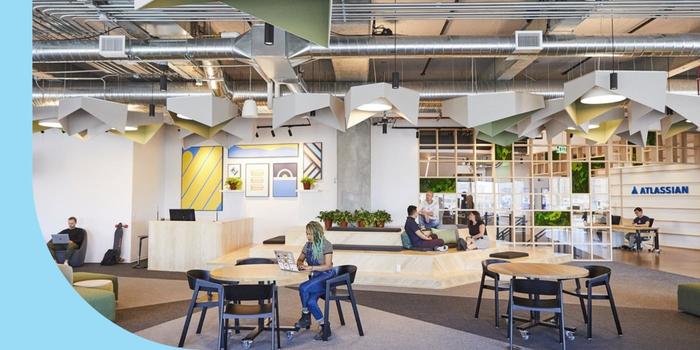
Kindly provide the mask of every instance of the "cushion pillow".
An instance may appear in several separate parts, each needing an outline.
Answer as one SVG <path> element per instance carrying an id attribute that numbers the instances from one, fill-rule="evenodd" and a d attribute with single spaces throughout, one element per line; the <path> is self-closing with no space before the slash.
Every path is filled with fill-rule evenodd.
<path id="1" fill-rule="evenodd" d="M 407 233 L 405 231 L 401 233 L 401 239 L 403 248 L 408 249 L 412 249 L 412 244 L 410 239 Z"/>
<path id="2" fill-rule="evenodd" d="M 432 233 L 438 236 L 438 238 L 443 240 L 446 245 L 448 245 L 452 244 L 456 245 L 457 242 L 456 237 L 456 230 L 454 229 L 431 229 Z"/>

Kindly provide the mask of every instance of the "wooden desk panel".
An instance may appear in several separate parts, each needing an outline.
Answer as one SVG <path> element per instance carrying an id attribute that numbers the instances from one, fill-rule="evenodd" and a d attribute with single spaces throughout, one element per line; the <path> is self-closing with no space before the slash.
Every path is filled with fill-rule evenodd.
<path id="1" fill-rule="evenodd" d="M 179 271 L 183 272 L 192 269 L 206 269 L 208 261 L 241 248 L 252 244 L 253 218 L 246 218 L 236 220 L 216 222 L 200 221 L 149 221 L 148 269 L 162 271 Z"/>

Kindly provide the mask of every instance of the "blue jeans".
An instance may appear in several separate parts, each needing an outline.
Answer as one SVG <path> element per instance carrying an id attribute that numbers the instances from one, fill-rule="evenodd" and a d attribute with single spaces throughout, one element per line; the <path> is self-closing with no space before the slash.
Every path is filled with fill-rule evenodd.
<path id="1" fill-rule="evenodd" d="M 317 321 L 323 319 L 323 314 L 318 305 L 318 300 L 321 295 L 325 294 L 325 281 L 335 276 L 334 271 L 330 270 L 331 271 L 315 272 L 309 280 L 302 283 L 299 287 L 299 291 L 302 308 L 307 308 Z"/>
<path id="2" fill-rule="evenodd" d="M 426 222 L 425 218 L 421 215 L 419 215 L 419 225 L 420 225 L 428 229 L 435 228 L 436 228 L 440 225 L 439 224 L 438 220 L 434 219 L 430 219 L 430 220 Z"/>

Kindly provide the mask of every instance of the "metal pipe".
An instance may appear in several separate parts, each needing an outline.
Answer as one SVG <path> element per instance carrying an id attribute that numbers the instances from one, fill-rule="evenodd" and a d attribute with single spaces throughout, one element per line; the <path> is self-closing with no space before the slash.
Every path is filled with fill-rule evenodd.
<path id="1" fill-rule="evenodd" d="M 80 41 L 34 41 L 32 50 L 34 62 L 75 62 L 133 60 L 158 61 L 177 59 L 236 59 L 247 60 L 251 58 L 249 40 L 240 40 L 248 36 L 244 35 L 235 39 L 207 39 L 132 41 L 126 42 L 126 58 L 107 58 L 100 56 L 98 40 Z M 585 37 L 545 36 L 542 50 L 537 53 L 516 52 L 514 37 L 431 36 L 427 37 L 406 36 L 396 38 L 396 55 L 405 58 L 457 57 L 500 57 L 523 56 L 588 57 L 610 56 L 613 52 L 613 46 L 609 37 Z M 297 41 L 298 45 L 290 45 L 289 59 L 323 59 L 343 57 L 357 57 L 386 58 L 394 56 L 394 38 L 378 36 L 332 36 L 329 48 L 306 42 L 288 33 L 288 41 Z M 700 57 L 700 35 L 694 34 L 678 35 L 636 36 L 616 38 L 614 47 L 616 56 Z"/>

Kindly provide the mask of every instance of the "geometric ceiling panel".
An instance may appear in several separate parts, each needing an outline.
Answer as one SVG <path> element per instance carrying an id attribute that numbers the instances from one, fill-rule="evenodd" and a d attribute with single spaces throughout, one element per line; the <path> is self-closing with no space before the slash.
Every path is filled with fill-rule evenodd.
<path id="1" fill-rule="evenodd" d="M 666 93 L 668 73 L 664 71 L 616 71 L 618 78 L 618 86 L 616 90 L 610 90 L 610 74 L 613 71 L 594 71 L 581 77 L 568 81 L 564 83 L 564 93 L 565 105 L 570 105 L 576 101 L 588 92 L 595 89 L 620 95 L 663 113 L 666 103 Z"/>
<path id="2" fill-rule="evenodd" d="M 479 131 L 490 136 L 494 136 L 514 126 L 519 122 L 528 116 L 528 114 L 522 114 L 504 118 L 493 122 L 480 125 L 475 127 Z M 517 130 L 513 130 L 511 131 L 517 132 Z"/>
<path id="3" fill-rule="evenodd" d="M 526 92 L 516 92 L 511 91 L 507 92 L 482 93 L 464 96 L 442 101 L 442 114 L 454 120 L 461 125 L 467 127 L 475 127 L 515 116 L 520 116 L 520 118 L 511 119 L 489 131 L 498 131 L 497 129 L 506 129 L 523 119 L 526 113 L 532 112 L 541 109 L 545 107 L 544 97 Z"/>
<path id="4" fill-rule="evenodd" d="M 87 97 L 73 98 L 59 100 L 58 112 L 57 117 L 59 122 L 68 135 L 80 135 L 81 138 L 86 139 L 90 135 L 99 135 L 111 129 L 123 131 L 127 122 L 128 106 L 124 104 Z"/>
<path id="5" fill-rule="evenodd" d="M 625 119 L 614 119 L 600 122 L 596 128 L 591 128 L 588 132 L 576 131 L 571 131 L 576 135 L 580 136 L 597 143 L 606 143 L 616 132 L 624 120 Z"/>
<path id="6" fill-rule="evenodd" d="M 586 125 L 593 120 L 610 111 L 618 108 L 622 105 L 621 103 L 599 104 L 585 104 L 575 101 L 574 103 L 566 105 L 565 109 L 574 123 L 582 127 L 587 132 Z"/>
<path id="7" fill-rule="evenodd" d="M 197 122 L 210 127 L 220 124 L 236 116 L 238 112 L 237 106 L 232 103 L 230 99 L 222 97 L 218 97 L 213 95 L 205 96 L 189 96 L 168 98 L 166 103 L 168 110 L 191 119 Z"/>
<path id="8" fill-rule="evenodd" d="M 234 118 L 212 127 L 209 127 L 191 120 L 187 120 L 179 118 L 170 113 L 175 125 L 181 129 L 179 136 L 183 139 L 183 145 L 186 147 L 197 145 L 220 145 L 225 147 L 229 147 L 242 142 L 250 142 L 254 136 L 257 127 L 257 123 L 254 119 Z"/>
<path id="9" fill-rule="evenodd" d="M 220 0 L 234 8 L 247 13 L 263 21 L 284 29 L 289 32 L 307 40 L 328 48 L 330 34 L 331 0 L 268 0 L 264 1 L 254 0 Z M 199 4 L 211 2 L 206 0 L 135 0 L 134 9 L 147 8 L 161 8 L 192 4 Z"/>
<path id="10" fill-rule="evenodd" d="M 694 95 L 685 95 L 673 93 L 667 93 L 667 106 L 672 109 L 675 113 L 679 114 L 695 124 L 700 126 L 700 96 Z"/>
<path id="11" fill-rule="evenodd" d="M 506 131 L 505 131 L 493 136 L 486 134 L 482 132 L 478 132 L 478 139 L 485 141 L 489 143 L 493 143 L 502 146 L 508 146 L 520 138 L 518 135 L 514 133 Z"/>
<path id="12" fill-rule="evenodd" d="M 281 96 L 274 99 L 272 123 L 273 129 L 278 128 L 296 116 L 314 112 L 315 116 L 310 115 L 309 119 L 344 132 L 346 130 L 345 126 L 344 105 L 341 99 L 327 93 L 300 93 Z"/>
<path id="13" fill-rule="evenodd" d="M 667 116 L 661 119 L 661 135 L 663 139 L 669 138 L 686 131 L 694 130 L 697 128 L 696 124 L 686 121 L 683 117 L 674 114 L 674 115 Z"/>
<path id="14" fill-rule="evenodd" d="M 109 130 L 114 134 L 120 135 L 124 137 L 140 144 L 147 144 L 157 133 L 160 130 L 164 123 L 164 118 L 162 114 L 157 114 L 151 118 L 147 113 L 133 111 L 129 111 L 127 117 L 127 127 L 123 133 L 116 130 Z M 138 128 L 135 130 L 129 130 L 133 128 Z"/>
<path id="15" fill-rule="evenodd" d="M 534 133 L 539 134 L 541 127 L 553 118 L 559 117 L 563 116 L 562 112 L 564 109 L 564 98 L 548 99 L 544 101 L 545 106 L 543 108 L 531 113 L 525 118 L 517 123 L 516 129 L 519 136 L 526 136 Z"/>
<path id="16" fill-rule="evenodd" d="M 394 90 L 389 83 L 378 83 L 372 84 L 353 86 L 347 92 L 344 99 L 344 104 L 346 127 L 349 128 L 371 117 L 386 111 L 388 117 L 398 116 L 406 120 L 411 124 L 416 125 L 418 120 L 420 96 L 418 92 L 402 87 Z"/>

